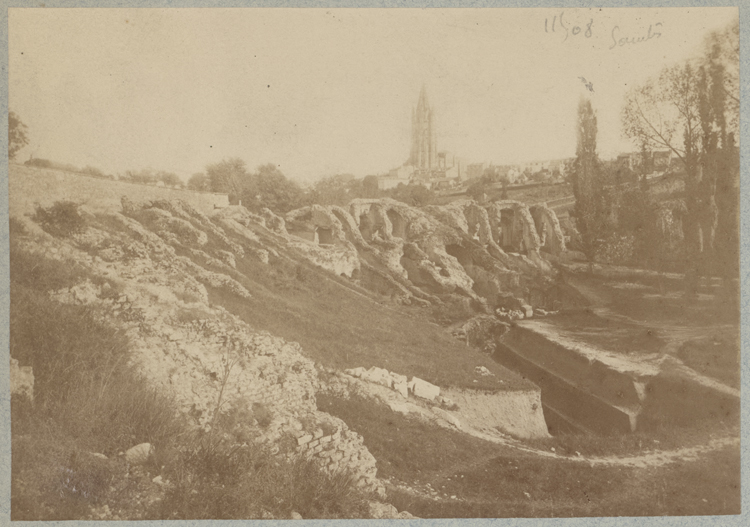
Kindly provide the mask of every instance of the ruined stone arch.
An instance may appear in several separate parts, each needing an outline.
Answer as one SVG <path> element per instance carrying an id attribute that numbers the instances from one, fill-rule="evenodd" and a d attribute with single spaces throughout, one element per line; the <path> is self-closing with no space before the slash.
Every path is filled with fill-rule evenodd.
<path id="1" fill-rule="evenodd" d="M 564 236 L 560 226 L 559 221 L 554 211 L 545 204 L 539 204 L 529 207 L 540 241 L 540 248 L 545 251 L 556 255 L 566 250 Z"/>
<path id="2" fill-rule="evenodd" d="M 525 254 L 537 252 L 541 244 L 532 216 L 528 208 L 523 203 L 508 200 L 492 202 L 488 207 L 488 215 L 492 230 L 498 233 L 497 243 L 504 251 Z"/>

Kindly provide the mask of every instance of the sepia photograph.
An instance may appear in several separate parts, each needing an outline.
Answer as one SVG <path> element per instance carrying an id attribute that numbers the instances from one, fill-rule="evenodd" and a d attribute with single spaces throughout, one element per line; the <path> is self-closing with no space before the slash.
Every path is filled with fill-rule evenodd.
<path id="1" fill-rule="evenodd" d="M 13 521 L 247 520 L 650 517 L 722 517 L 713 521 L 738 522 L 741 514 L 740 8 L 734 7 L 528 8 L 44 8 L 7 8 L 8 264 L 9 420 L 9 517 Z"/>

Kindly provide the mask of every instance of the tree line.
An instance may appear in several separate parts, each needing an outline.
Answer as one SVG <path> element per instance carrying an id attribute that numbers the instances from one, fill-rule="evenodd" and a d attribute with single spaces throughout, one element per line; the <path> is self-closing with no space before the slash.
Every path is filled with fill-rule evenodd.
<path id="1" fill-rule="evenodd" d="M 729 281 L 737 279 L 739 271 L 739 152 L 737 141 L 739 134 L 739 23 L 735 22 L 724 29 L 710 34 L 706 39 L 700 56 L 664 68 L 658 76 L 630 89 L 626 96 L 622 113 L 623 134 L 631 139 L 643 162 L 636 179 L 639 184 L 623 189 L 622 185 L 606 186 L 607 174 L 596 152 L 597 125 L 595 112 L 590 99 L 581 99 L 578 110 L 576 157 L 571 168 L 571 181 L 576 199 L 573 215 L 579 236 L 579 246 L 589 261 L 629 259 L 633 263 L 661 270 L 669 269 L 684 272 L 687 293 L 695 294 L 700 276 L 720 276 Z M 646 161 L 657 151 L 668 151 L 677 161 L 684 189 L 666 201 L 649 192 L 647 177 L 651 169 Z"/>
<path id="2" fill-rule="evenodd" d="M 357 178 L 349 174 L 338 174 L 321 179 L 309 188 L 303 188 L 296 182 L 287 178 L 277 165 L 271 163 L 258 166 L 254 171 L 249 171 L 246 164 L 241 158 L 232 158 L 207 166 L 205 172 L 197 173 L 190 177 L 187 183 L 187 188 L 198 191 L 209 191 L 227 193 L 231 202 L 241 204 L 251 210 L 267 208 L 275 212 L 283 213 L 312 204 L 345 206 L 354 198 L 376 198 L 389 197 L 406 203 L 413 206 L 422 206 L 431 203 L 435 197 L 434 192 L 419 184 L 401 185 L 393 189 L 384 190 L 378 189 L 378 179 L 375 175 Z"/>

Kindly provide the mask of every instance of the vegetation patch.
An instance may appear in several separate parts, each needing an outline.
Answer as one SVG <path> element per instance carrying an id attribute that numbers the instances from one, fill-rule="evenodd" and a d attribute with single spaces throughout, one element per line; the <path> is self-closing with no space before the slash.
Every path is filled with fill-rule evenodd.
<path id="1" fill-rule="evenodd" d="M 240 441 L 234 433 L 241 416 L 229 416 L 217 421 L 209 434 L 200 432 L 178 412 L 174 400 L 152 387 L 129 361 L 130 343 L 123 332 L 107 324 L 104 313 L 91 307 L 55 303 L 47 293 L 49 288 L 66 287 L 92 277 L 83 269 L 30 255 L 11 243 L 10 354 L 23 366 L 32 366 L 35 379 L 33 404 L 23 396 L 12 395 L 11 519 L 16 520 L 148 519 L 249 518 L 288 518 L 293 510 L 306 518 L 355 518 L 367 516 L 370 496 L 362 492 L 345 473 L 328 474 L 313 462 L 291 461 L 260 446 Z M 151 443 L 155 453 L 142 465 L 130 465 L 121 453 L 140 443 Z M 270 425 L 272 413 L 260 404 L 248 411 L 261 427 Z M 284 443 L 284 454 L 293 451 L 294 441 Z"/>
<path id="2" fill-rule="evenodd" d="M 86 221 L 80 210 L 80 204 L 70 201 L 58 201 L 49 207 L 45 208 L 41 207 L 37 207 L 33 219 L 40 224 L 43 229 L 50 234 L 60 237 L 69 237 L 84 230 L 86 226 Z"/>

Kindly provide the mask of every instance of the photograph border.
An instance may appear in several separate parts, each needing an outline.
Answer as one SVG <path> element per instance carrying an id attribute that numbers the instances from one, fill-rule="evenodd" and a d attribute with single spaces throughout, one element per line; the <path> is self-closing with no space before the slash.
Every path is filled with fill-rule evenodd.
<path id="1" fill-rule="evenodd" d="M 741 447 L 742 515 L 732 516 L 596 518 L 552 519 L 530 518 L 445 520 L 399 520 L 399 525 L 433 524 L 452 525 L 470 521 L 472 526 L 506 525 L 511 526 L 531 525 L 624 526 L 633 527 L 645 525 L 673 526 L 750 525 L 750 482 L 748 478 L 748 426 L 750 415 L 748 396 L 750 361 L 748 354 L 750 295 L 744 286 L 750 271 L 750 198 L 748 175 L 750 167 L 750 142 L 748 108 L 750 100 L 749 48 L 750 36 L 750 2 L 704 2 L 692 0 L 664 1 L 631 0 L 607 2 L 606 8 L 631 7 L 636 8 L 738 6 L 740 21 L 740 72 L 741 76 L 740 147 L 741 169 L 740 197 L 741 209 L 740 227 L 741 349 L 741 424 L 742 442 Z M 259 0 L 237 1 L 215 0 L 48 0 L 43 3 L 29 0 L 0 0 L 3 6 L 0 24 L 0 45 L 2 49 L 0 60 L 0 84 L 3 88 L 2 111 L 6 124 L 8 112 L 8 8 L 96 8 L 190 8 L 251 7 L 318 8 L 453 8 L 460 7 L 483 8 L 581 8 L 592 7 L 590 2 L 566 0 L 562 1 L 499 1 L 485 0 L 463 1 L 419 1 L 411 2 L 395 0 L 366 1 L 350 0 L 323 1 L 307 0 Z M 0 265 L 0 320 L 0 346 L 4 357 L 0 365 L 0 525 L 10 521 L 10 402 L 8 349 L 9 345 L 8 323 L 9 319 L 8 204 L 8 152 L 4 147 L 0 153 L 0 177 L 2 184 L 0 195 L 0 235 L 2 242 Z M 184 525 L 228 527 L 238 525 L 238 521 L 148 521 L 84 522 L 94 524 L 140 527 L 147 524 L 169 526 Z M 362 527 L 387 520 L 315 520 L 316 526 L 344 522 Z M 242 522 L 283 523 L 295 520 L 246 520 Z M 25 525 L 45 525 L 59 522 L 16 522 Z M 7 127 L 2 126 L 2 141 L 7 142 Z M 70 525 L 82 522 L 64 522 Z"/>

